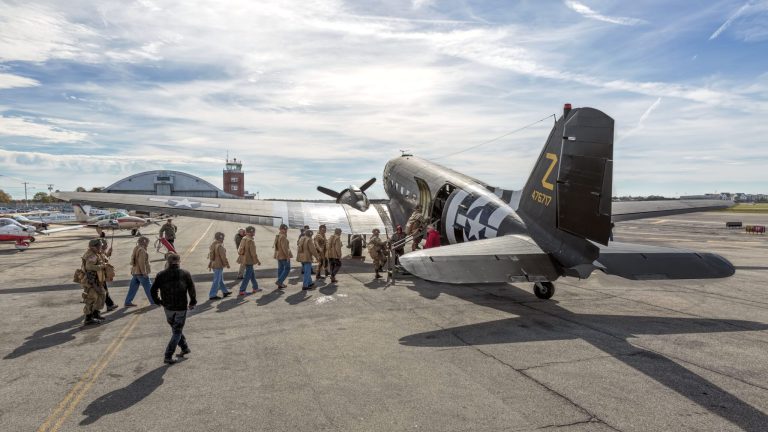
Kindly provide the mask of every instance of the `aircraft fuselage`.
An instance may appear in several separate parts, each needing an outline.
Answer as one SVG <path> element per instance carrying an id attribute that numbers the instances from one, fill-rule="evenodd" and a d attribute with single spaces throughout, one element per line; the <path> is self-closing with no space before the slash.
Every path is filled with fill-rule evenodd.
<path id="1" fill-rule="evenodd" d="M 405 224 L 415 207 L 420 204 L 426 220 L 434 220 L 444 242 L 452 244 L 512 234 L 527 233 L 526 225 L 515 210 L 519 199 L 519 192 L 506 190 L 492 187 L 476 179 L 424 159 L 407 155 L 389 160 L 385 167 L 383 175 L 384 189 L 390 199 L 389 208 L 394 221 L 405 228 Z"/>

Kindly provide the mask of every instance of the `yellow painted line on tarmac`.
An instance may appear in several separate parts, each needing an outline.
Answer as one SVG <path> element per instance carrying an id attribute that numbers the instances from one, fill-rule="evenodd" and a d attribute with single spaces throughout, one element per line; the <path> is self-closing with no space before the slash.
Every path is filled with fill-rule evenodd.
<path id="1" fill-rule="evenodd" d="M 82 399 L 87 393 L 104 370 L 114 357 L 130 334 L 136 326 L 143 313 L 135 313 L 129 322 L 119 333 L 115 339 L 88 369 L 80 379 L 55 408 L 45 421 L 37 430 L 37 432 L 56 432 L 63 424 L 72 413 Z M 195 249 L 211 229 L 213 222 L 211 222 L 207 228 L 192 246 L 183 254 L 182 259 L 186 259 Z"/>

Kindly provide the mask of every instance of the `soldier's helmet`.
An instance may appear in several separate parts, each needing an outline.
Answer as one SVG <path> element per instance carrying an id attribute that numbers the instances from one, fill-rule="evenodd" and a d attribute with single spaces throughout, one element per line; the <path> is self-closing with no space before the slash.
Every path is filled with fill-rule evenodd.
<path id="1" fill-rule="evenodd" d="M 100 248 L 102 243 L 100 239 L 93 239 L 89 241 L 88 246 L 91 247 L 98 247 Z"/>

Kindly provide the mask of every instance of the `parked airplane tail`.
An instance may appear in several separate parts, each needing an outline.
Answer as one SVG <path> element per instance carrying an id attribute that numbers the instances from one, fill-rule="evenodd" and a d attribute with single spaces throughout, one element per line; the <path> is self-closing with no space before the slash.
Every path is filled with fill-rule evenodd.
<path id="1" fill-rule="evenodd" d="M 88 222 L 89 216 L 90 206 L 84 206 L 80 204 L 72 204 L 74 211 L 76 220 L 79 222 Z"/>
<path id="2" fill-rule="evenodd" d="M 563 116 L 556 122 L 527 182 L 521 194 L 518 212 L 526 223 L 533 238 L 545 252 L 553 254 L 566 268 L 590 265 L 599 255 L 599 249 L 588 240 L 607 245 L 611 228 L 611 206 L 614 120 L 601 111 L 591 108 L 579 108 L 571 110 L 570 104 L 566 104 Z"/>

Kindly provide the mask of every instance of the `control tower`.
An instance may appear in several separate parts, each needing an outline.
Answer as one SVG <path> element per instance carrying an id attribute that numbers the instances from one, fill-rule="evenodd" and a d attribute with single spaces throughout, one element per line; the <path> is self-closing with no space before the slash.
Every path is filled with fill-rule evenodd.
<path id="1" fill-rule="evenodd" d="M 225 169 L 223 171 L 223 190 L 226 192 L 241 198 L 244 197 L 245 190 L 244 189 L 244 173 L 242 170 L 242 162 L 234 158 L 230 161 L 227 157 Z"/>

